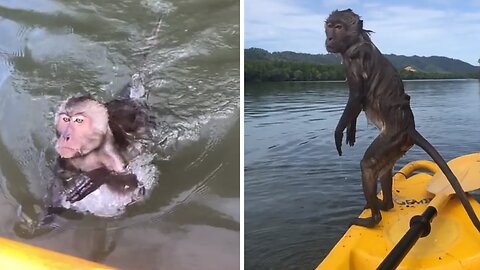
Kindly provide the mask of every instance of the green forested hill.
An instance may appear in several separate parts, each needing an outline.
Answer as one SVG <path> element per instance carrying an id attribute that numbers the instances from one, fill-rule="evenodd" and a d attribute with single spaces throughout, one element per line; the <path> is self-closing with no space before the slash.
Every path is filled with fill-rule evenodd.
<path id="1" fill-rule="evenodd" d="M 419 71 L 424 72 L 449 73 L 464 74 L 477 72 L 479 68 L 460 60 L 439 56 L 421 57 L 423 56 L 407 56 L 391 54 L 386 54 L 387 59 L 398 69 L 402 69 L 408 66 L 412 66 Z M 340 58 L 333 54 L 315 54 L 297 53 L 288 51 L 271 53 L 265 50 L 257 48 L 250 48 L 245 50 L 245 60 L 263 60 L 280 61 L 299 62 L 325 65 L 340 64 Z"/>
<path id="2" fill-rule="evenodd" d="M 340 59 L 337 55 L 329 54 L 324 55 L 320 54 L 315 55 L 311 54 L 290 52 L 275 52 L 271 53 L 265 50 L 257 48 L 245 49 L 245 65 L 244 67 L 245 81 L 306 81 L 329 80 L 345 80 L 344 68 L 340 63 Z M 411 56 L 387 55 L 386 56 L 400 72 L 401 79 L 441 79 L 464 78 L 477 78 L 479 75 L 478 68 L 462 61 L 445 57 L 433 56 L 429 57 Z"/>

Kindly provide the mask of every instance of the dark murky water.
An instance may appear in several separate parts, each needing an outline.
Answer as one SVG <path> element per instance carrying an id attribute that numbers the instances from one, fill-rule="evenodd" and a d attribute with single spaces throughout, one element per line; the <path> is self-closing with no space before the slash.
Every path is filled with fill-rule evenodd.
<path id="1" fill-rule="evenodd" d="M 368 123 L 361 113 L 357 127 L 357 141 L 354 147 L 343 146 L 343 156 L 339 158 L 334 147 L 333 132 L 347 99 L 347 88 L 343 82 L 328 83 L 281 83 L 246 85 L 245 94 L 245 269 L 312 269 L 317 266 L 347 229 L 349 222 L 361 212 L 365 203 L 361 187 L 359 162 L 368 146 L 379 133 L 374 126 Z M 417 129 L 438 148 L 439 152 L 448 160 L 463 154 L 480 151 L 480 83 L 476 80 L 458 80 L 454 81 L 409 81 L 405 83 L 407 92 L 412 96 L 412 107 L 415 114 Z M 419 148 L 414 146 L 397 164 L 397 169 L 413 160 L 430 158 Z"/>
<path id="2" fill-rule="evenodd" d="M 89 1 L 41 0 L 34 1 L 0 0 L 0 216 L 0 235 L 126 269 L 221 269 L 239 269 L 240 216 L 239 187 L 239 7 L 239 1 L 188 0 L 173 1 L 153 0 L 131 1 L 123 0 Z M 78 220 L 63 219 L 60 229 L 28 239 L 14 228 L 19 222 L 19 207 L 24 215 L 34 221 L 42 205 L 53 161 L 53 114 L 60 101 L 72 95 L 89 94 L 102 100 L 110 100 L 135 71 L 146 74 L 146 86 L 150 91 L 149 101 L 160 126 L 159 136 L 167 138 L 165 145 L 161 146 L 155 164 L 161 173 L 159 182 L 148 201 L 129 208 L 124 216 L 107 219 L 88 216 Z M 161 23 L 157 38 L 149 38 L 154 30 L 159 19 Z"/>

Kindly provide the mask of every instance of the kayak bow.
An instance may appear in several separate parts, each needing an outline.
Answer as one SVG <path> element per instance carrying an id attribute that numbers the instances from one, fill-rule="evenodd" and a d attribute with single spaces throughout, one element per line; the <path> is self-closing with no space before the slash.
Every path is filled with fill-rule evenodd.
<path id="1" fill-rule="evenodd" d="M 433 220 L 429 234 L 415 243 L 419 236 L 415 239 L 411 246 L 406 245 L 400 249 L 406 252 L 400 256 L 406 256 L 397 269 L 433 269 L 437 270 L 464 269 L 477 269 L 480 264 L 480 235 L 472 224 L 461 203 L 456 197 L 449 196 L 453 192 L 449 186 L 435 163 L 423 160 L 410 163 L 403 167 L 394 177 L 393 197 L 394 201 L 394 208 L 382 213 L 382 222 L 372 229 L 355 226 L 351 226 L 316 270 L 375 269 L 380 265 L 387 255 L 405 234 L 409 230 L 411 218 L 426 212 Z M 470 191 L 480 187 L 480 152 L 456 158 L 448 163 L 466 191 Z M 480 213 L 480 204 L 469 194 L 469 199 L 476 213 Z M 422 230 L 411 234 L 417 235 L 422 233 L 426 235 L 428 231 Z M 368 216 L 367 211 L 363 211 L 359 217 Z M 433 207 L 435 212 L 425 210 Z M 396 257 L 389 263 L 395 262 Z M 396 266 L 391 263 L 389 267 Z M 433 178 L 430 174 L 436 174 Z M 410 247 L 410 252 L 406 255 Z"/>
<path id="2" fill-rule="evenodd" d="M 7 239 L 3 238 L 0 238 L 0 269 L 16 269 L 21 270 L 25 269 L 32 270 L 115 270 L 115 268 L 110 267 L 82 259 L 68 255 L 63 254 Z"/>

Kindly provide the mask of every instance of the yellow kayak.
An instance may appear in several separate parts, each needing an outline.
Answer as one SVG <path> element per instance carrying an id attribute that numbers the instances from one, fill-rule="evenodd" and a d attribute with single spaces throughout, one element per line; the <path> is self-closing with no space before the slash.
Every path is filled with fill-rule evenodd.
<path id="1" fill-rule="evenodd" d="M 33 246 L 10 240 L 4 238 L 0 238 L 0 269 L 25 270 L 104 270 L 114 270 L 115 268 L 110 267 L 92 262 L 82 259 L 67 255 Z"/>
<path id="2" fill-rule="evenodd" d="M 393 182 L 393 190 L 394 208 L 382 213 L 382 220 L 379 225 L 371 229 L 352 225 L 317 268 L 317 270 L 345 270 L 356 269 L 360 270 L 377 269 L 387 255 L 405 234 L 409 229 L 410 220 L 414 216 L 422 213 L 435 195 L 427 191 L 427 186 L 433 174 L 440 170 L 435 163 L 423 160 L 413 162 L 408 164 L 395 174 Z M 446 199 L 446 204 L 438 212 L 431 225 L 431 231 L 429 235 L 419 239 L 396 269 L 400 270 L 421 269 L 444 270 L 467 269 L 476 270 L 480 269 L 480 234 L 473 225 L 457 197 L 453 196 Z M 467 182 L 480 186 L 480 173 L 480 152 L 456 158 L 448 163 L 457 177 L 470 177 Z M 473 162 L 475 166 L 474 173 L 459 175 L 458 170 Z M 473 197 L 468 196 L 471 203 L 476 213 L 480 216 L 480 205 Z M 365 217 L 370 216 L 370 210 L 364 210 L 360 216 Z"/>

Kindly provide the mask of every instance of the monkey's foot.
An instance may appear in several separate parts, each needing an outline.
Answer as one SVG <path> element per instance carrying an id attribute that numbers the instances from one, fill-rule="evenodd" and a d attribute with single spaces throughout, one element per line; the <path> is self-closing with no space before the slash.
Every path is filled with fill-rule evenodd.
<path id="1" fill-rule="evenodd" d="M 387 211 L 393 208 L 394 207 L 393 200 L 387 200 L 383 199 L 383 200 L 378 199 L 379 208 L 383 211 Z"/>
<path id="2" fill-rule="evenodd" d="M 394 207 L 393 200 L 382 200 L 378 198 L 377 199 L 378 208 L 383 211 L 387 211 L 393 208 Z M 367 203 L 364 207 L 364 209 L 371 209 L 372 207 Z"/>
<path id="3" fill-rule="evenodd" d="M 355 218 L 351 223 L 351 225 L 356 225 L 364 227 L 371 228 L 375 227 L 381 220 L 381 215 L 374 215 L 374 216 L 367 218 Z"/>

